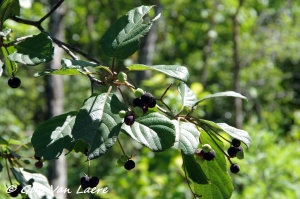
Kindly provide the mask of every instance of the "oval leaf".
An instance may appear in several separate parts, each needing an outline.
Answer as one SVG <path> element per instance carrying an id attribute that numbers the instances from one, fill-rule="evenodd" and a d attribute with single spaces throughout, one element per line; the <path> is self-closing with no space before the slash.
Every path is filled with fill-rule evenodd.
<path id="1" fill-rule="evenodd" d="M 104 93 L 99 95 L 93 96 L 86 100 L 83 107 L 80 110 L 76 118 L 74 126 L 72 130 L 72 134 L 76 140 L 81 139 L 91 147 L 88 153 L 88 159 L 93 159 L 99 157 L 104 154 L 112 147 L 116 140 L 121 128 L 122 123 L 120 122 L 122 121 L 119 115 L 119 110 L 127 110 L 127 106 L 120 102 L 116 96 L 117 95 Z"/>
<path id="2" fill-rule="evenodd" d="M 182 150 L 183 153 L 187 155 L 193 155 L 195 152 L 199 144 L 199 139 L 200 133 L 195 125 L 191 123 L 183 122 L 178 123 L 178 121 L 176 120 L 172 120 L 173 123 L 176 128 L 176 135 L 175 142 L 173 148 Z"/>
<path id="3" fill-rule="evenodd" d="M 217 129 L 222 131 L 228 134 L 232 137 L 237 139 L 241 141 L 248 147 L 249 147 L 251 143 L 251 139 L 249 133 L 246 131 L 238 129 L 234 127 L 227 125 L 229 124 L 223 123 L 215 123 L 211 121 L 200 119 L 199 121 L 202 123 L 206 124 Z"/>
<path id="4" fill-rule="evenodd" d="M 134 123 L 131 127 L 125 124 L 122 126 L 122 130 L 130 136 L 135 140 L 154 151 L 157 152 L 165 150 L 173 146 L 175 139 L 175 127 L 170 119 L 156 112 L 154 112 L 141 116 L 136 119 Z"/>
<path id="5" fill-rule="evenodd" d="M 233 91 L 224 91 L 226 92 L 221 92 L 209 95 L 206 96 L 197 101 L 193 106 L 196 106 L 201 102 L 207 99 L 215 98 L 220 97 L 233 97 L 245 99 L 247 100 L 248 99 L 244 96 L 240 94 Z"/>
<path id="6" fill-rule="evenodd" d="M 187 81 L 189 77 L 189 73 L 186 67 L 182 66 L 174 65 L 158 65 L 150 66 L 139 64 L 135 64 L 130 66 L 129 66 L 126 68 L 130 71 L 138 71 L 153 70 L 161 72 L 167 75 L 182 81 L 185 82 Z"/>
<path id="7" fill-rule="evenodd" d="M 15 46 L 16 50 L 14 53 L 9 55 L 8 58 L 9 60 L 28 65 L 33 65 L 31 66 L 37 65 L 41 63 L 50 61 L 53 59 L 54 51 L 54 47 L 50 38 L 46 33 L 41 33 L 39 34 L 34 36 L 26 39 L 26 40 L 20 43 Z"/>
<path id="8" fill-rule="evenodd" d="M 225 156 L 220 149 L 224 148 L 222 141 L 217 138 L 218 137 L 213 136 L 218 146 L 212 140 L 207 134 L 207 132 L 201 131 L 201 140 L 205 143 L 210 144 L 215 151 L 216 152 L 216 156 L 213 161 L 203 161 L 200 165 L 203 171 L 210 182 L 209 184 L 194 184 L 195 193 L 199 196 L 202 196 L 203 199 L 209 198 L 212 199 L 229 199 L 231 196 L 233 191 L 233 187 L 230 176 L 227 171 L 226 162 Z"/>
<path id="9" fill-rule="evenodd" d="M 71 130 L 74 124 L 77 112 L 73 111 L 75 112 L 71 112 L 51 118 L 51 119 L 44 122 L 40 125 L 38 127 L 34 132 L 31 141 L 37 156 L 42 157 L 46 160 L 49 160 L 57 158 L 60 156 L 64 148 L 68 149 L 70 151 L 73 147 L 72 139 Z"/>
<path id="10" fill-rule="evenodd" d="M 20 15 L 20 7 L 19 0 L 3 0 L 1 1 L 0 2 L 0 28 L 2 28 L 2 25 L 4 21 L 10 17 L 18 15 Z"/>
<path id="11" fill-rule="evenodd" d="M 125 59 L 131 55 L 138 50 L 139 46 L 139 38 L 145 35 L 149 30 L 153 23 L 159 16 L 155 18 L 151 21 L 146 24 L 142 24 L 143 18 L 150 10 L 154 6 L 141 6 L 131 10 L 125 15 L 120 18 L 108 29 L 100 40 L 100 44 L 103 50 L 104 54 L 110 57 L 114 57 L 118 59 Z"/>
<path id="12" fill-rule="evenodd" d="M 185 83 L 181 82 L 180 82 L 178 86 L 178 90 L 180 93 L 182 98 L 183 104 L 183 106 L 190 108 L 194 107 L 194 105 L 197 101 L 197 99 L 194 93 Z"/>
<path id="13" fill-rule="evenodd" d="M 29 170 L 22 168 L 11 168 L 11 170 L 16 180 L 23 186 L 23 190 L 21 190 L 27 194 L 29 198 L 34 199 L 55 199 L 52 189 L 46 177 L 43 175 L 34 171 Z"/>
<path id="14" fill-rule="evenodd" d="M 189 178 L 194 182 L 198 184 L 207 184 L 209 183 L 207 178 L 205 174 L 200 166 L 196 161 L 194 155 L 187 155 L 183 153 L 182 152 L 183 163 L 183 167 L 186 171 L 188 175 Z"/>

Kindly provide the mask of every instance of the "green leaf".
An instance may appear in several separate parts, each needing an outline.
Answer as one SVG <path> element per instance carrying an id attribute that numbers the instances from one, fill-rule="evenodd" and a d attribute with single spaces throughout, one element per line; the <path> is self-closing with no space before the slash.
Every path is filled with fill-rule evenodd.
<path id="1" fill-rule="evenodd" d="M 78 140 L 74 146 L 74 148 L 73 148 L 76 153 L 80 152 L 84 153 L 87 148 L 88 150 L 89 146 L 89 145 L 82 140 Z"/>
<path id="2" fill-rule="evenodd" d="M 245 99 L 247 100 L 248 99 L 244 96 L 240 94 L 233 91 L 224 91 L 226 92 L 221 92 L 209 95 L 206 96 L 197 101 L 193 106 L 196 106 L 201 102 L 207 99 L 215 98 L 220 97 L 233 97 Z"/>
<path id="3" fill-rule="evenodd" d="M 31 66 L 37 65 L 41 63 L 50 61 L 53 59 L 54 53 L 54 47 L 50 38 L 46 33 L 41 33 L 39 34 L 34 36 L 26 39 L 26 40 L 20 43 L 15 46 L 16 50 L 14 53 L 9 55 L 8 58 L 12 61 L 28 65 L 33 65 Z"/>
<path id="4" fill-rule="evenodd" d="M 126 133 L 130 136 L 135 140 L 154 151 L 159 152 L 167 149 L 173 146 L 175 141 L 175 136 L 176 134 L 174 125 L 170 119 L 156 112 L 151 112 L 151 113 L 143 115 L 137 118 L 131 127 L 125 124 L 122 127 L 122 131 Z"/>
<path id="5" fill-rule="evenodd" d="M 178 86 L 178 90 L 180 93 L 182 98 L 183 104 L 183 106 L 190 108 L 192 108 L 197 101 L 197 99 L 194 93 L 185 83 L 181 82 L 180 82 Z"/>
<path id="6" fill-rule="evenodd" d="M 19 0 L 2 0 L 4 1 L 0 2 L 0 29 L 2 29 L 3 22 L 8 18 L 13 16 L 20 15 L 20 9 Z"/>
<path id="7" fill-rule="evenodd" d="M 0 137 L 0 145 L 8 145 L 8 144 L 7 140 L 3 139 L 5 138 Z"/>
<path id="8" fill-rule="evenodd" d="M 195 125 L 191 123 L 183 122 L 178 123 L 178 121 L 176 120 L 172 120 L 173 123 L 176 129 L 176 135 L 175 142 L 173 148 L 182 150 L 183 153 L 187 155 L 193 155 L 195 152 L 199 144 L 199 139 L 200 133 Z"/>
<path id="9" fill-rule="evenodd" d="M 2 172 L 3 168 L 3 166 L 0 162 L 0 172 Z"/>
<path id="10" fill-rule="evenodd" d="M 200 166 L 196 161 L 194 157 L 194 155 L 187 155 L 183 153 L 182 152 L 183 165 L 183 169 L 186 170 L 188 177 L 194 182 L 198 184 L 207 184 L 209 183 L 207 178 L 205 174 Z"/>
<path id="11" fill-rule="evenodd" d="M 12 72 L 13 70 L 17 71 L 17 67 L 15 67 L 15 66 L 8 58 L 7 60 L 8 54 L 9 52 L 9 54 L 11 53 L 15 50 L 13 46 L 11 46 L 7 48 L 1 47 L 2 52 L 5 58 L 5 67 L 9 76 L 12 76 Z M 8 53 L 7 52 L 8 50 Z M 15 73 L 16 75 L 16 72 Z"/>
<path id="12" fill-rule="evenodd" d="M 0 31 L 0 36 L 5 37 L 11 33 L 11 29 L 6 29 L 2 31 Z"/>
<path id="13" fill-rule="evenodd" d="M 31 141 L 37 156 L 42 157 L 46 160 L 56 159 L 60 156 L 64 148 L 68 149 L 69 151 L 72 150 L 75 143 L 72 143 L 72 138 L 71 129 L 73 128 L 77 112 L 73 111 L 65 114 L 54 117 L 44 122 L 40 125 L 37 128 L 34 132 Z"/>
<path id="14" fill-rule="evenodd" d="M 153 23 L 159 16 L 158 16 L 149 22 L 143 25 L 143 18 L 150 10 L 154 6 L 141 6 L 131 10 L 125 15 L 120 18 L 108 29 L 100 40 L 100 44 L 103 50 L 104 54 L 110 57 L 114 57 L 118 59 L 125 59 L 131 55 L 139 49 L 139 38 L 145 35 L 149 30 Z"/>
<path id="15" fill-rule="evenodd" d="M 126 110 L 127 108 L 124 104 L 119 101 L 116 95 L 103 93 L 99 95 L 93 96 L 86 100 L 83 107 L 80 110 L 77 116 L 72 132 L 73 135 L 76 140 L 81 139 L 91 147 L 88 153 L 88 159 L 93 159 L 101 156 L 107 152 L 114 144 L 120 131 L 122 123 L 120 122 L 122 121 L 119 115 L 119 110 Z"/>
<path id="16" fill-rule="evenodd" d="M 88 67 L 99 68 L 103 68 L 107 69 L 107 67 L 102 66 L 99 64 L 92 62 L 85 61 L 79 60 L 73 60 L 65 58 L 61 60 L 61 62 L 62 68 L 58 69 L 49 69 L 39 73 L 34 74 L 35 77 L 37 77 L 45 75 L 74 75 L 87 74 L 89 73 L 85 72 L 83 68 Z"/>
<path id="17" fill-rule="evenodd" d="M 185 82 L 187 81 L 189 77 L 189 73 L 186 67 L 182 66 L 174 65 L 158 65 L 150 66 L 139 64 L 135 64 L 130 66 L 129 66 L 126 68 L 130 71 L 139 71 L 152 70 L 161 72 L 167 75 L 182 81 Z"/>
<path id="18" fill-rule="evenodd" d="M 202 169 L 207 177 L 211 183 L 205 185 L 199 184 L 194 184 L 194 189 L 196 194 L 200 196 L 204 199 L 229 199 L 231 196 L 233 191 L 233 187 L 230 176 L 227 171 L 226 164 L 226 160 L 224 155 L 215 143 L 211 139 L 206 132 L 201 131 L 201 139 L 203 143 L 209 143 L 216 153 L 216 157 L 211 161 L 203 161 L 200 165 Z M 214 139 L 221 149 L 224 149 L 223 142 L 216 137 L 212 135 Z"/>
<path id="19" fill-rule="evenodd" d="M 11 170 L 15 178 L 23 187 L 23 191 L 27 194 L 29 198 L 34 199 L 55 199 L 55 197 L 47 179 L 44 175 L 35 172 L 27 169 L 21 168 L 11 168 Z"/>
<path id="20" fill-rule="evenodd" d="M 229 124 L 223 123 L 215 123 L 211 121 L 200 119 L 199 121 L 202 123 L 206 124 L 217 129 L 222 131 L 228 134 L 232 137 L 237 139 L 241 141 L 248 147 L 249 147 L 251 143 L 251 139 L 249 133 L 246 131 L 238 129 L 234 127 L 227 125 Z"/>

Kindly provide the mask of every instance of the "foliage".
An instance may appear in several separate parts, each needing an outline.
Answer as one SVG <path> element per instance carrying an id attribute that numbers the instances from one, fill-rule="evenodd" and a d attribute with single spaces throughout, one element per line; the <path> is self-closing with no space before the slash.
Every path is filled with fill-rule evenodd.
<path id="1" fill-rule="evenodd" d="M 129 157 L 124 151 L 118 137 L 121 131 L 133 139 L 155 152 L 164 151 L 172 147 L 176 149 L 182 150 L 183 164 L 183 169 L 186 174 L 186 179 L 190 178 L 195 185 L 195 189 L 191 191 L 195 197 L 199 196 L 216 198 L 221 196 L 228 199 L 232 193 L 232 184 L 226 183 L 224 188 L 219 187 L 221 192 L 216 194 L 213 190 L 208 196 L 201 192 L 208 186 L 219 185 L 230 179 L 226 169 L 225 156 L 232 163 L 225 151 L 221 141 L 216 141 L 220 135 L 217 131 L 221 131 L 239 139 L 249 146 L 250 138 L 246 131 L 237 130 L 226 124 L 217 124 L 194 117 L 193 113 L 196 109 L 198 104 L 204 100 L 217 97 L 235 97 L 247 99 L 245 97 L 232 91 L 213 94 L 198 100 L 190 89 L 184 82 L 188 82 L 189 76 L 187 68 L 179 65 L 159 65 L 149 66 L 135 64 L 127 67 L 127 73 L 144 70 L 152 70 L 157 71 L 179 80 L 179 88 L 183 101 L 182 108 L 176 111 L 172 110 L 163 100 L 171 85 L 167 87 L 164 93 L 159 98 L 143 101 L 144 94 L 141 99 L 146 108 L 143 115 L 139 117 L 133 112 L 132 106 L 125 101 L 121 102 L 116 95 L 111 93 L 115 87 L 124 98 L 124 92 L 118 87 L 123 86 L 132 91 L 138 88 L 131 82 L 118 80 L 115 65 L 115 59 L 126 59 L 138 50 L 139 38 L 145 35 L 149 30 L 153 23 L 160 15 L 144 24 L 143 19 L 153 6 L 139 6 L 117 20 L 104 34 L 100 41 L 103 53 L 112 58 L 112 63 L 110 67 L 103 67 L 101 63 L 92 63 L 85 61 L 80 61 L 67 47 L 63 48 L 74 60 L 62 59 L 62 68 L 57 70 L 40 72 L 35 76 L 52 75 L 85 75 L 92 81 L 108 88 L 106 92 L 99 94 L 93 93 L 94 89 L 92 85 L 92 95 L 84 101 L 84 105 L 79 110 L 66 113 L 55 117 L 40 124 L 32 135 L 31 142 L 35 151 L 35 157 L 39 162 L 41 157 L 45 161 L 60 157 L 64 148 L 70 152 L 74 149 L 76 153 L 80 152 L 87 157 L 88 162 L 107 153 L 117 140 L 125 156 Z M 20 7 L 16 1 L 6 1 L 0 4 L 4 14 L 0 26 L 3 29 L 3 23 L 7 18 L 11 18 L 21 23 L 26 23 L 35 26 L 44 32 L 36 35 L 17 39 L 9 43 L 3 41 L 8 35 L 9 31 L 3 30 L 0 42 L 2 50 L 8 54 L 5 58 L 6 63 L 10 63 L 7 69 L 7 73 L 14 77 L 19 69 L 17 64 L 34 65 L 49 61 L 53 58 L 54 51 L 53 42 L 61 46 L 62 42 L 42 30 L 41 23 L 44 19 L 39 20 L 37 24 L 15 17 Z M 46 193 L 29 194 L 29 198 L 53 197 L 48 185 L 43 176 L 29 174 L 23 168 L 17 167 L 20 157 L 7 147 L 3 151 L 2 157 L 14 167 L 12 171 L 19 184 L 23 186 L 30 184 L 32 189 L 46 189 Z M 198 163 L 194 156 L 198 144 L 211 144 L 218 154 L 213 164 Z M 119 117 L 119 112 L 124 110 L 128 112 L 124 119 Z M 129 114 L 134 116 L 130 124 L 126 123 L 126 118 Z M 212 169 L 216 172 L 215 176 L 206 173 L 206 169 Z M 10 54 L 8 48 L 14 46 L 15 51 Z M 153 100 L 161 103 L 150 107 Z M 42 184 L 43 188 L 38 188 L 37 182 Z M 3 144 L 8 145 L 7 141 L 3 138 Z M 151 93 L 147 96 L 152 98 Z M 190 99 L 187 104 L 186 98 Z"/>

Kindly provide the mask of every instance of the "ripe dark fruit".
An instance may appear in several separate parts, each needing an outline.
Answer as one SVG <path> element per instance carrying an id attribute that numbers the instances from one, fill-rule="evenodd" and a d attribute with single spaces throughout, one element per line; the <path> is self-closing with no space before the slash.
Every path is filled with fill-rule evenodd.
<path id="1" fill-rule="evenodd" d="M 134 107 L 137 106 L 138 106 L 142 107 L 143 105 L 143 103 L 141 99 L 139 98 L 135 98 L 132 103 Z"/>
<path id="2" fill-rule="evenodd" d="M 130 170 L 134 168 L 135 166 L 135 162 L 133 160 L 129 159 L 124 165 L 124 167 L 126 170 Z"/>
<path id="3" fill-rule="evenodd" d="M 153 101 L 149 104 L 148 105 L 149 108 L 154 108 L 156 105 L 156 100 L 154 98 Z"/>
<path id="4" fill-rule="evenodd" d="M 236 157 L 237 151 L 238 151 L 236 147 L 230 147 L 227 151 L 228 155 L 232 158 Z"/>
<path id="5" fill-rule="evenodd" d="M 211 152 L 205 153 L 204 152 L 203 159 L 204 159 L 208 161 L 210 161 L 214 159 L 216 155 L 216 152 L 213 150 L 209 151 Z"/>
<path id="6" fill-rule="evenodd" d="M 134 123 L 135 119 L 135 115 L 133 114 L 129 114 L 125 116 L 124 119 L 125 124 L 130 126 Z"/>
<path id="7" fill-rule="evenodd" d="M 244 150 L 242 146 L 238 146 L 240 147 L 235 147 L 237 151 L 237 152 L 242 151 Z"/>
<path id="8" fill-rule="evenodd" d="M 17 197 L 19 193 L 18 194 L 17 190 L 14 191 L 9 193 L 10 196 L 13 197 Z"/>
<path id="9" fill-rule="evenodd" d="M 146 114 L 148 111 L 148 106 L 144 105 L 143 107 L 142 105 L 143 113 L 144 114 Z"/>
<path id="10" fill-rule="evenodd" d="M 238 173 L 240 170 L 240 166 L 237 164 L 232 164 L 230 167 L 230 171 L 233 173 Z"/>
<path id="11" fill-rule="evenodd" d="M 95 176 L 94 175 L 91 179 L 90 177 L 89 183 L 89 187 L 92 188 L 96 187 L 97 186 L 99 182 L 99 178 Z"/>
<path id="12" fill-rule="evenodd" d="M 196 156 L 200 158 L 203 158 L 204 154 L 204 151 L 201 149 L 197 149 L 195 153 Z"/>
<path id="13" fill-rule="evenodd" d="M 12 197 L 17 197 L 19 193 L 20 195 L 23 188 L 22 185 L 18 185 L 16 189 L 12 192 L 11 192 L 8 194 Z"/>
<path id="14" fill-rule="evenodd" d="M 21 80 L 17 77 L 11 77 L 8 81 L 8 85 L 12 88 L 18 88 L 21 84 Z"/>
<path id="15" fill-rule="evenodd" d="M 145 92 L 144 95 L 141 96 L 141 100 L 144 104 L 148 105 L 153 102 L 153 97 L 151 93 L 147 92 Z"/>
<path id="16" fill-rule="evenodd" d="M 43 163 L 41 161 L 37 161 L 35 164 L 35 167 L 38 168 L 42 168 L 43 167 Z"/>
<path id="17" fill-rule="evenodd" d="M 21 193 L 21 192 L 23 188 L 23 186 L 22 185 L 18 185 L 16 190 L 20 195 Z"/>
<path id="18" fill-rule="evenodd" d="M 84 176 L 80 179 L 80 183 L 81 185 L 83 190 L 84 190 L 89 187 L 90 178 L 88 176 Z"/>
<path id="19" fill-rule="evenodd" d="M 239 147 L 241 145 L 241 141 L 237 139 L 234 138 L 231 142 L 231 144 L 235 147 Z"/>

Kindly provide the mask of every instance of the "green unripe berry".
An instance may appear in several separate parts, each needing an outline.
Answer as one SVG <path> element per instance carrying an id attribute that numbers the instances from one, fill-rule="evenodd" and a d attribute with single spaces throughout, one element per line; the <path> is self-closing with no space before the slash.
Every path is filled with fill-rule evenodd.
<path id="1" fill-rule="evenodd" d="M 117 165 L 119 166 L 123 166 L 124 164 L 124 162 L 120 159 L 117 160 Z"/>
<path id="2" fill-rule="evenodd" d="M 244 159 L 244 151 L 238 151 L 236 155 L 237 158 L 240 159 Z"/>
<path id="3" fill-rule="evenodd" d="M 118 81 L 123 82 L 125 82 L 127 79 L 127 74 L 123 72 L 119 72 L 121 73 L 118 73 Z"/>
<path id="4" fill-rule="evenodd" d="M 137 88 L 134 93 L 134 94 L 136 98 L 140 98 L 144 93 L 144 92 L 141 88 Z"/>
<path id="5" fill-rule="evenodd" d="M 119 113 L 120 118 L 124 118 L 125 117 L 127 112 L 125 110 L 121 110 Z"/>
<path id="6" fill-rule="evenodd" d="M 209 144 L 206 144 L 202 145 L 202 150 L 206 153 L 210 152 L 212 149 L 210 145 Z"/>
<path id="7" fill-rule="evenodd" d="M 139 116 L 143 115 L 144 112 L 142 107 L 136 106 L 136 108 L 135 106 L 133 110 L 136 116 Z"/>
<path id="8" fill-rule="evenodd" d="M 124 166 L 125 161 L 126 163 L 128 159 L 129 159 L 131 158 L 126 155 L 121 155 L 120 159 L 123 163 Z"/>

